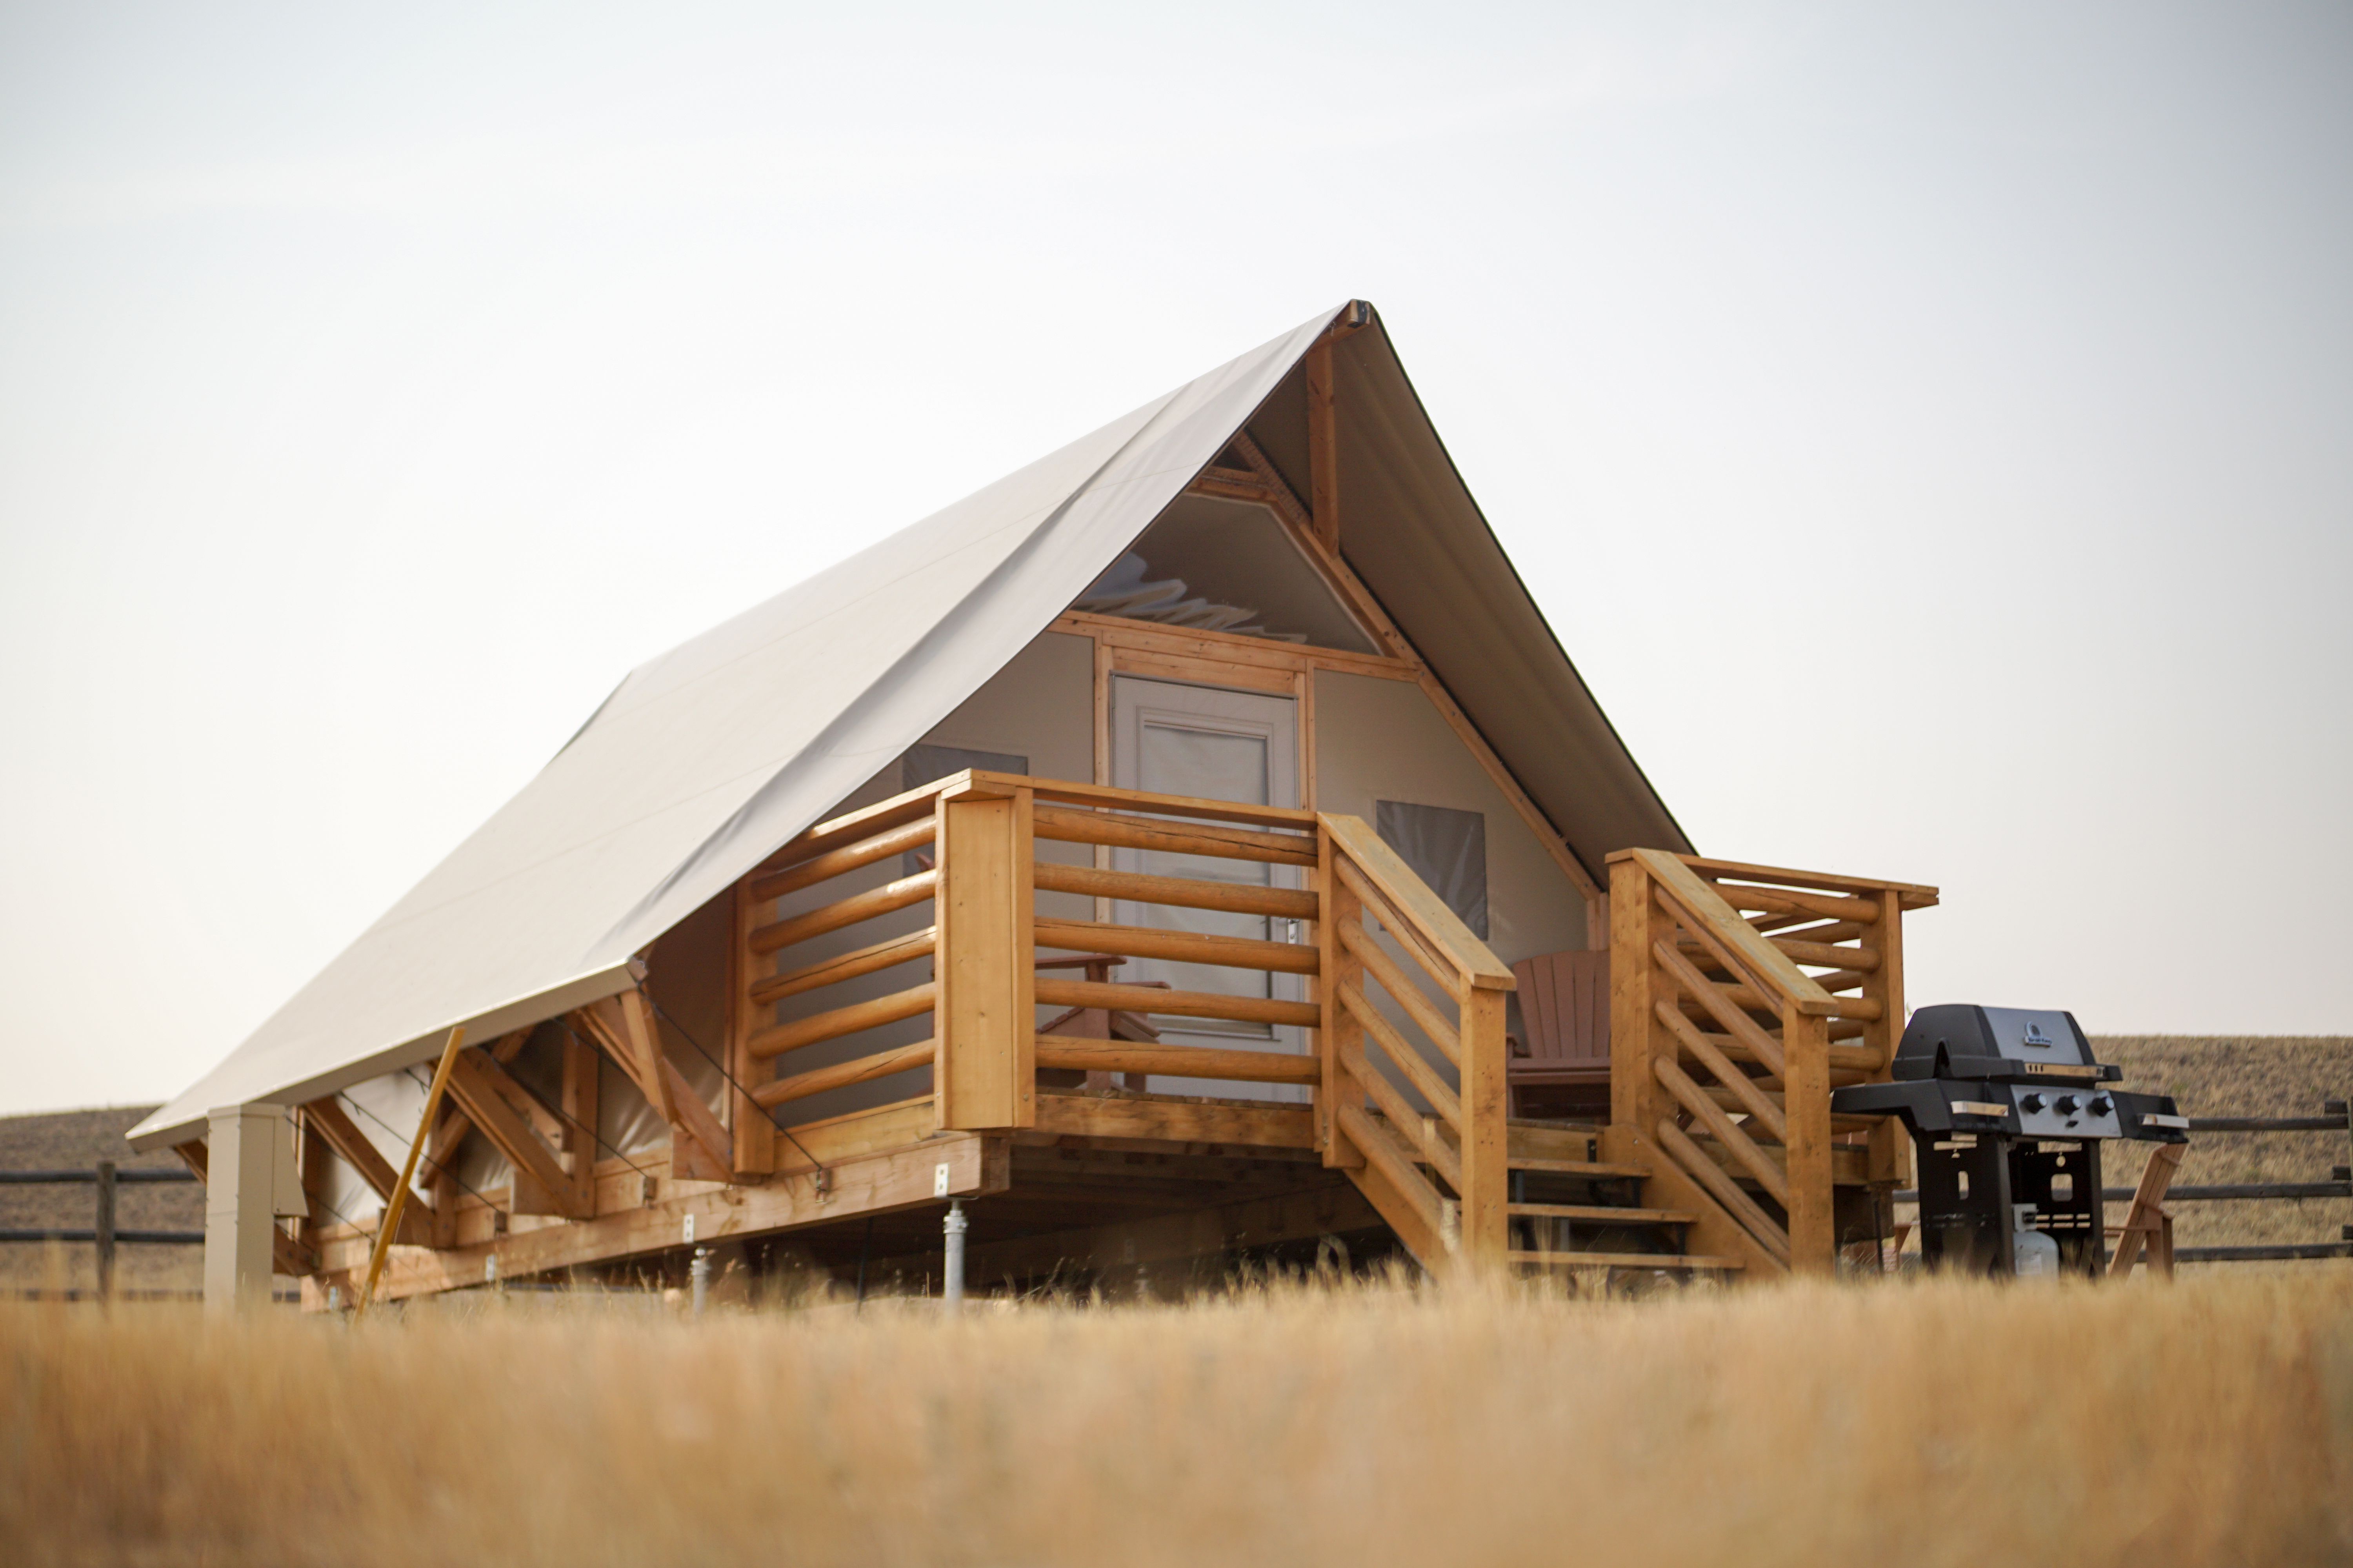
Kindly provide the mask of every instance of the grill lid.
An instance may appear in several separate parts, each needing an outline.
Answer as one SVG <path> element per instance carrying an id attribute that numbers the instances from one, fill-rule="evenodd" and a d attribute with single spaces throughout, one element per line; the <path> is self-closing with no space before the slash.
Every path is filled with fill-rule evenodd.
<path id="1" fill-rule="evenodd" d="M 1967 1005 L 1940 1005 L 1919 1008 L 1911 1016 L 1898 1047 L 1892 1075 L 1898 1080 L 2042 1078 L 2098 1082 L 2121 1076 L 2119 1070 L 2095 1063 L 2086 1038 L 2071 1013 L 2060 1010 L 2031 1010 Z"/>

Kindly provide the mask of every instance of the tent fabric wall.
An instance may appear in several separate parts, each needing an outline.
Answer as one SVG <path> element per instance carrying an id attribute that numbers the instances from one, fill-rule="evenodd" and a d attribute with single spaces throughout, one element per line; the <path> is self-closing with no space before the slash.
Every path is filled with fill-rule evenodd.
<path id="1" fill-rule="evenodd" d="M 453 1024 L 480 1041 L 634 984 L 631 959 L 878 773 L 1036 638 L 1282 388 L 1338 312 L 1328 311 L 637 668 L 532 782 L 233 1052 L 131 1133 L 142 1150 L 201 1136 L 208 1109 L 260 1100 L 299 1102 L 432 1058 Z M 1464 491 L 1376 322 L 1341 344 L 1347 554 L 1588 864 L 1620 843 L 1684 844 L 1580 683 Z"/>

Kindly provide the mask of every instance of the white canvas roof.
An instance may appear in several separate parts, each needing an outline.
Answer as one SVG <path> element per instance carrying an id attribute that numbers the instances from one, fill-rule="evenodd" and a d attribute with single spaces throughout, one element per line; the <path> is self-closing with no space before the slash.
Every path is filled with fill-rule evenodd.
<path id="1" fill-rule="evenodd" d="M 480 1042 L 628 987 L 629 958 L 807 826 L 934 727 L 1039 634 L 1124 551 L 1247 422 L 1280 468 L 1303 469 L 1303 439 L 1274 410 L 1306 352 L 1337 314 L 1328 311 L 634 670 L 540 774 L 232 1053 L 131 1133 L 142 1150 L 200 1136 L 209 1108 L 256 1101 L 295 1104 L 432 1058 L 453 1024 Z M 1600 714 L 1472 503 L 1377 322 L 1339 345 L 1339 402 L 1364 418 L 1341 439 L 1348 559 L 1588 865 L 1623 844 L 1689 847 Z"/>

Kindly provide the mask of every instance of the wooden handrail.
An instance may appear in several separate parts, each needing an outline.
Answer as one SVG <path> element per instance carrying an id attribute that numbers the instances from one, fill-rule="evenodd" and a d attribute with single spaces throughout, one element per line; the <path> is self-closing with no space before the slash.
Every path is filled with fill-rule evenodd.
<path id="1" fill-rule="evenodd" d="M 1826 1016 L 1840 1011 L 1841 1004 L 1813 983 L 1787 954 L 1781 952 L 1677 857 L 1662 851 L 1638 848 L 1628 853 L 1648 871 L 1654 886 L 1678 904 L 1683 925 L 1695 936 L 1718 945 L 1737 972 L 1744 970 L 1764 987 L 1790 1000 L 1799 1012 Z"/>
<path id="2" fill-rule="evenodd" d="M 1933 906 L 1939 900 L 1940 889 L 1932 886 L 1759 865 L 1698 856 L 1679 856 L 1679 859 L 1696 872 L 1710 878 L 1730 877 L 1746 882 L 1775 883 L 1836 893 L 1850 892 L 1869 896 L 1889 891 L 1898 893 L 1905 910 Z"/>
<path id="3" fill-rule="evenodd" d="M 1510 970 L 1360 817 L 1325 813 L 1319 819 L 1335 845 L 1414 931 L 1454 966 L 1462 982 L 1471 988 L 1508 991 L 1516 985 Z"/>

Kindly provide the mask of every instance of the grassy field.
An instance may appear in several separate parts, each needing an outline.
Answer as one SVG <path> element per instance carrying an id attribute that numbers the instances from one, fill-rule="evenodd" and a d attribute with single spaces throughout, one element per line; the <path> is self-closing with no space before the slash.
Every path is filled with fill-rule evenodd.
<path id="1" fill-rule="evenodd" d="M 1607 1303 L 1397 1286 L 1270 1289 L 1173 1308 L 1006 1307 L 945 1321 L 928 1305 L 677 1317 L 632 1302 L 517 1296 L 351 1325 L 322 1319 L 207 1324 L 190 1309 L 0 1308 L 0 1538 L 11 1563 L 629 1564 L 1559 1564 L 2063 1562 L 2089 1565 L 2345 1562 L 2353 1552 L 2353 1267 L 2326 1263 L 2296 1276 L 2210 1276 L 2170 1287 L 1942 1283 L 1794 1287 Z"/>

